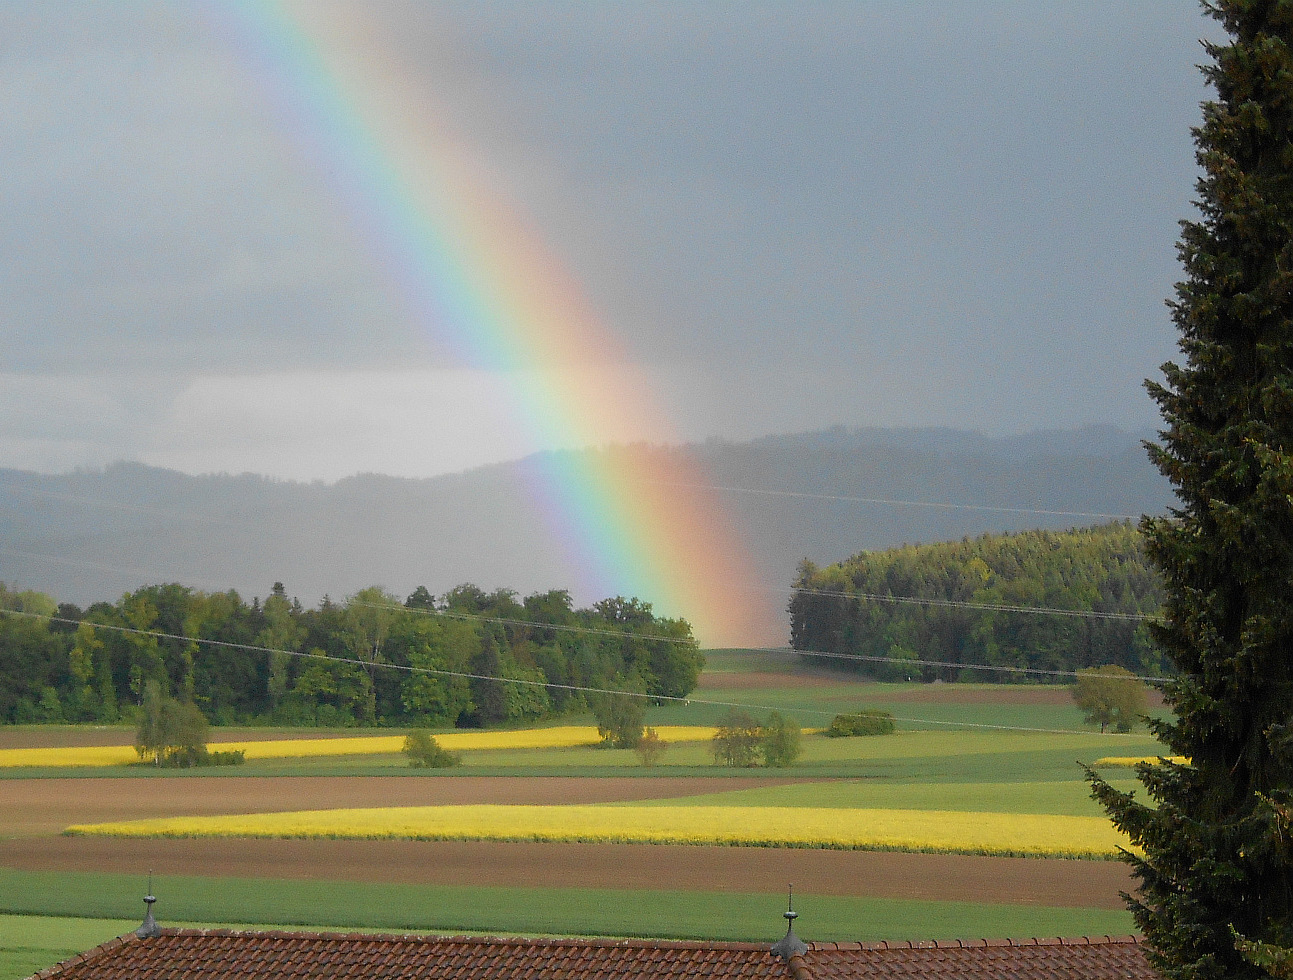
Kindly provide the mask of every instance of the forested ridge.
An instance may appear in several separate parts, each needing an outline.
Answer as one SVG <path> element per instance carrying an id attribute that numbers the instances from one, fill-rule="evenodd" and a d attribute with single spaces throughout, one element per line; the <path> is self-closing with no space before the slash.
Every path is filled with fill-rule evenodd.
<path id="1" fill-rule="evenodd" d="M 478 727 L 527 721 L 589 708 L 589 696 L 551 684 L 684 696 L 694 688 L 704 661 L 686 620 L 656 617 L 648 603 L 615 597 L 578 610 L 564 589 L 519 598 L 506 589 L 489 592 L 464 584 L 437 598 L 420 586 L 403 601 L 379 588 L 364 589 L 340 604 L 325 599 L 317 608 L 305 608 L 277 582 L 266 599 L 246 602 L 234 591 L 207 593 L 176 584 L 152 585 L 82 610 L 38 592 L 8 590 L 0 583 L 0 640 L 0 723 L 113 722 L 129 718 L 151 680 L 183 701 L 192 701 L 215 724 L 254 723 L 337 726 L 418 725 Z M 479 676 L 455 676 L 397 669 L 390 665 Z M 491 676 L 535 683 L 501 683 Z"/>
<path id="2" fill-rule="evenodd" d="M 882 549 L 913 541 L 952 541 L 968 535 L 1041 527 L 1064 528 L 1083 518 L 1050 511 L 1129 515 L 1162 512 L 1173 500 L 1167 483 L 1148 461 L 1137 434 L 1094 428 L 995 439 L 953 430 L 838 429 L 730 443 L 719 440 L 679 447 L 624 447 L 545 454 L 463 473 L 418 480 L 368 474 L 330 484 L 277 481 L 245 474 L 192 476 L 130 463 L 58 475 L 0 469 L 0 546 L 6 549 L 1 577 L 84 606 L 156 582 L 182 581 L 199 588 L 261 595 L 279 578 L 309 607 L 325 595 L 346 596 L 378 581 L 403 596 L 420 584 L 441 595 L 463 581 L 508 585 L 524 595 L 583 580 L 582 571 L 536 510 L 531 490 L 553 467 L 620 466 L 629 458 L 662 473 L 681 464 L 711 475 L 736 530 L 749 548 L 749 585 L 784 589 L 794 578 L 797 559 L 808 554 L 823 564 L 844 560 L 859 549 Z M 765 592 L 768 616 L 784 617 L 784 593 Z M 572 590 L 578 606 L 589 605 L 603 594 Z M 686 606 L 659 612 L 687 616 Z"/>
<path id="3" fill-rule="evenodd" d="M 1158 675 L 1166 668 L 1159 653 L 1152 648 L 1144 622 L 891 602 L 869 597 L 895 597 L 967 603 L 1141 615 L 1157 614 L 1163 602 L 1161 580 L 1144 555 L 1141 533 L 1128 522 L 1058 532 L 1039 530 L 861 553 L 845 561 L 820 568 L 807 560 L 801 564 L 790 605 L 792 644 L 797 650 L 879 657 L 1067 671 L 1112 663 L 1142 675 Z M 1021 679 L 1009 673 L 819 657 L 818 663 L 840 669 L 853 669 L 888 679 L 912 677 L 993 681 Z"/>

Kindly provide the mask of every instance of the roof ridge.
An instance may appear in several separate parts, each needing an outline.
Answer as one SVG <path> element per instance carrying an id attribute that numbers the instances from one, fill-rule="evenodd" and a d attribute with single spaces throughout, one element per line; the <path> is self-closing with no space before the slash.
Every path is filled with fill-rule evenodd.
<path id="1" fill-rule="evenodd" d="M 890 940 L 847 942 L 811 941 L 807 943 L 810 952 L 845 950 L 880 951 L 892 949 L 915 949 L 924 948 L 943 949 L 984 947 L 989 946 L 1018 948 L 1045 945 L 1076 946 L 1120 945 L 1144 945 L 1145 937 L 1138 935 L 1105 935 L 1101 936 L 1060 937 L 1035 937 L 1024 939 L 1006 938 L 1002 939 L 904 940 Z"/>
<path id="2" fill-rule="evenodd" d="M 585 946 L 678 949 L 714 949 L 738 951 L 767 951 L 770 947 L 764 943 L 718 940 L 658 939 L 639 937 L 587 937 L 460 935 L 427 933 L 394 933 L 349 931 L 252 929 L 163 927 L 160 936 L 201 937 L 250 937 L 318 939 L 323 938 L 333 941 L 409 941 L 431 943 L 499 944 L 503 943 L 530 946 Z"/>

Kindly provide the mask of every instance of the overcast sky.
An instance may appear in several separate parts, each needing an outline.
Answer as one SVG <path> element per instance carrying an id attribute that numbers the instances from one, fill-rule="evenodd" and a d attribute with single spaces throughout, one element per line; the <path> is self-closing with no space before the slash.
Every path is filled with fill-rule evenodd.
<path id="1" fill-rule="evenodd" d="M 1176 221 L 1189 215 L 1195 171 L 1189 133 L 1203 97 L 1198 39 L 1217 29 L 1181 0 L 913 2 L 380 2 L 365 0 L 363 20 L 407 85 L 418 86 L 519 216 L 528 221 L 652 384 L 681 438 L 737 438 L 835 425 L 951 425 L 996 434 L 1103 422 L 1140 430 L 1156 420 L 1140 382 L 1175 351 L 1165 300 L 1176 278 Z M 422 477 L 541 449 L 504 408 L 518 379 L 478 372 L 416 318 L 350 212 L 283 126 L 217 9 L 174 3 L 0 3 L 0 466 L 59 471 L 127 458 L 192 472 L 251 471 L 312 480 L 369 470 Z"/>

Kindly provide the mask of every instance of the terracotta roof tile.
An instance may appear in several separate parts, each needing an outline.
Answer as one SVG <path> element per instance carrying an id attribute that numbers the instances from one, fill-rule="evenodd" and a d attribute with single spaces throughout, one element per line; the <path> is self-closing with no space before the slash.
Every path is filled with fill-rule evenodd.
<path id="1" fill-rule="evenodd" d="M 858 951 L 825 950 L 812 943 L 806 956 L 814 980 L 851 980 L 889 978 L 893 980 L 1105 980 L 1159 980 L 1144 955 L 1143 946 L 1133 937 L 1114 939 L 1074 939 L 985 940 L 966 942 L 915 943 L 905 948 L 883 943 L 865 944 Z"/>
<path id="2" fill-rule="evenodd" d="M 1089 980 L 1158 980 L 1134 937 L 1059 939 L 817 943 L 785 963 L 763 944 L 629 940 L 489 938 L 165 929 L 159 937 L 138 940 L 133 934 L 113 940 L 35 975 L 42 980 L 354 980 L 376 977 L 416 980 L 688 980 L 695 977 L 735 980 Z"/>

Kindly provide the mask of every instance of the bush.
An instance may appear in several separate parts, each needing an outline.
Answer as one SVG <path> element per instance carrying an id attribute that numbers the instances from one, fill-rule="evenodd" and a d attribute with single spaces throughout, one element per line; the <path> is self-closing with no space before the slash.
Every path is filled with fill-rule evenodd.
<path id="1" fill-rule="evenodd" d="M 403 751 L 409 761 L 410 766 L 416 768 L 445 768 L 457 766 L 462 762 L 460 754 L 452 752 L 441 747 L 435 738 L 423 730 L 414 730 L 406 736 Z"/>
<path id="2" fill-rule="evenodd" d="M 773 712 L 761 728 L 760 747 L 765 766 L 779 768 L 791 766 L 801 753 L 801 730 L 799 724 L 792 719 L 785 718 L 777 712 Z"/>
<path id="3" fill-rule="evenodd" d="M 156 762 L 158 766 L 185 768 L 193 767 L 242 765 L 245 761 L 245 750 L 211 751 L 201 745 L 175 748 L 164 752 Z"/>
<path id="4" fill-rule="evenodd" d="M 835 716 L 830 725 L 823 733 L 829 737 L 842 737 L 883 735 L 892 734 L 895 729 L 894 719 L 890 713 L 878 710 L 868 710 L 853 714 L 843 714 Z"/>
<path id="5" fill-rule="evenodd" d="M 654 766 L 667 747 L 667 743 L 658 734 L 654 728 L 647 728 L 634 749 L 638 756 L 642 766 Z"/>

